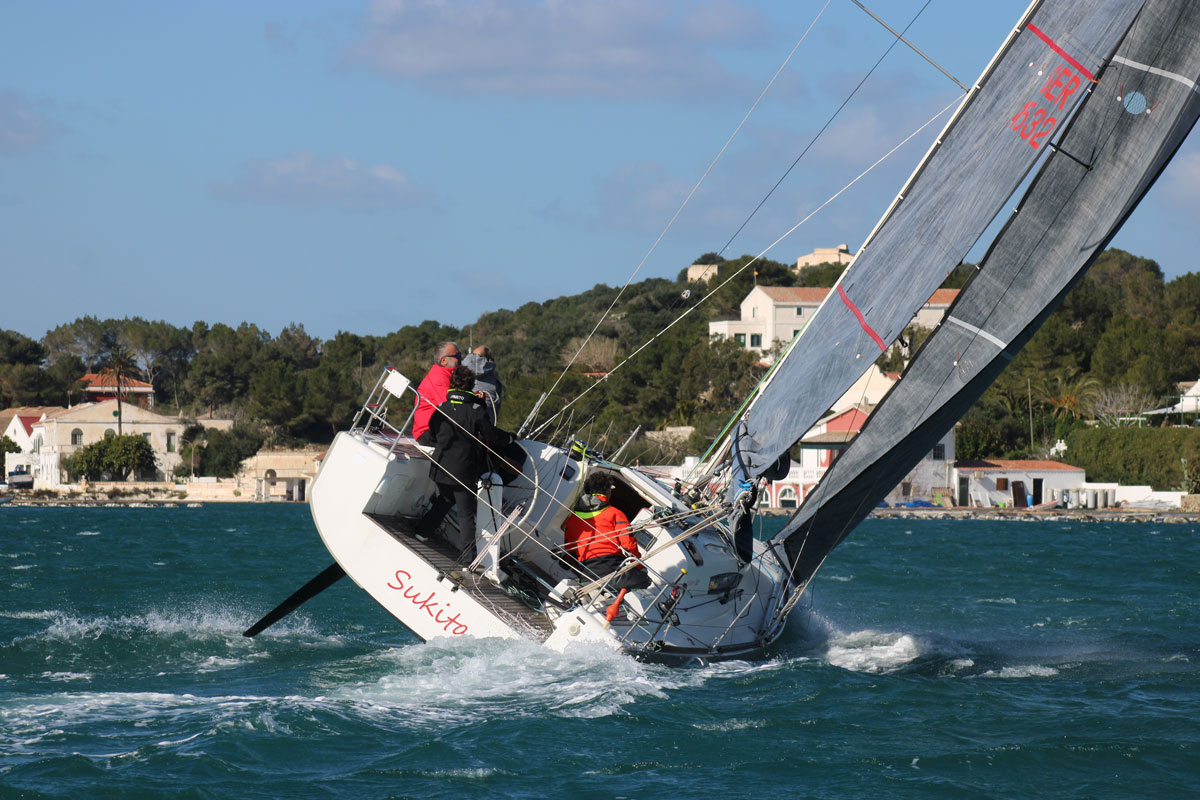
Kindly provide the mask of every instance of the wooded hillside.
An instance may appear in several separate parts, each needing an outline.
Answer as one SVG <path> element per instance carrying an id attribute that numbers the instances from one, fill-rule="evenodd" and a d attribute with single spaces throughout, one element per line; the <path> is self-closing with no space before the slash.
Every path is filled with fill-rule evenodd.
<path id="1" fill-rule="evenodd" d="M 56 327 L 38 340 L 0 329 L 0 406 L 80 402 L 79 376 L 127 362 L 134 375 L 154 384 L 159 411 L 189 416 L 210 412 L 257 425 L 274 442 L 325 441 L 347 424 L 384 366 L 394 366 L 417 381 L 425 373 L 437 342 L 454 339 L 463 348 L 484 343 L 492 348 L 508 392 L 500 423 L 517 429 L 543 391 L 548 391 L 578 350 L 577 358 L 546 403 L 539 420 L 592 387 L 554 426 L 559 437 L 574 433 L 610 452 L 637 426 L 696 425 L 693 453 L 717 432 L 762 374 L 751 354 L 730 342 L 708 342 L 707 321 L 734 315 L 752 285 L 831 285 L 842 268 L 826 264 L 796 274 L 786 265 L 765 260 L 715 288 L 749 261 L 748 255 L 729 262 L 708 253 L 697 261 L 719 265 L 719 277 L 709 285 L 655 278 L 631 285 L 617 300 L 619 290 L 602 284 L 582 293 L 484 314 L 472 324 L 461 328 L 428 320 L 379 337 L 343 332 L 328 340 L 313 338 L 298 322 L 273 335 L 248 321 L 236 327 L 196 321 L 189 329 L 161 321 L 85 317 Z M 1037 455 L 1091 418 L 1111 421 L 1164 403 L 1177 381 L 1200 378 L 1200 275 L 1189 273 L 1167 283 L 1155 262 L 1110 249 L 966 418 L 959 439 L 959 457 Z M 581 351 L 580 346 L 615 299 L 615 307 Z M 960 285 L 967 269 L 953 275 L 946 285 Z M 625 359 L 654 336 L 654 341 L 627 363 Z M 612 373 L 597 386 L 598 373 Z"/>

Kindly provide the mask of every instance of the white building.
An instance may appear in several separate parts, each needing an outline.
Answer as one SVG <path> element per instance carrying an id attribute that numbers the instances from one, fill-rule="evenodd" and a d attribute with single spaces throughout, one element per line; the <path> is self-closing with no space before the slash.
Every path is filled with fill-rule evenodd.
<path id="1" fill-rule="evenodd" d="M 34 478 L 34 488 L 58 489 L 68 480 L 61 460 L 83 447 L 118 433 L 140 435 L 147 439 L 156 457 L 156 480 L 166 480 L 180 463 L 181 436 L 191 421 L 182 418 L 165 416 L 129 403 L 122 403 L 120 425 L 117 416 L 117 403 L 115 399 L 97 403 L 88 403 L 43 414 L 40 420 L 33 426 L 28 449 L 21 456 L 30 465 Z M 232 420 L 204 420 L 204 427 L 227 430 L 233 426 Z"/>
<path id="2" fill-rule="evenodd" d="M 1081 488 L 1085 481 L 1085 470 L 1062 462 L 1043 460 L 986 459 L 982 460 L 963 460 L 954 462 L 956 504 L 960 506 L 1007 506 L 1036 505 L 1060 496 L 1063 491 Z"/>
<path id="3" fill-rule="evenodd" d="M 713 321 L 709 323 L 709 335 L 733 339 L 748 349 L 761 352 L 771 349 L 777 343 L 786 343 L 800 333 L 832 289 L 825 287 L 797 287 L 755 286 L 742 302 L 738 319 Z M 938 289 L 916 314 L 910 324 L 930 329 L 936 327 L 958 294 L 956 289 Z"/>
<path id="4" fill-rule="evenodd" d="M 854 253 L 850 252 L 847 245 L 843 243 L 833 248 L 817 248 L 812 252 L 797 259 L 796 269 L 800 270 L 804 268 L 827 263 L 838 264 L 848 264 L 854 259 Z"/>

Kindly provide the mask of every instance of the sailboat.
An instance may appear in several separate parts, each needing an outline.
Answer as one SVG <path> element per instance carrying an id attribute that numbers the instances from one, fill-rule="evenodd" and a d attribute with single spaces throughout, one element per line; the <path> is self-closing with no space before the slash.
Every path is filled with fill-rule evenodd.
<path id="1" fill-rule="evenodd" d="M 1200 5 L 1184 0 L 1036 0 L 1026 9 L 803 332 L 791 341 L 728 428 L 730 432 L 686 482 L 670 482 L 590 450 L 582 442 L 521 440 L 525 461 L 515 479 L 482 481 L 477 490 L 477 530 L 461 531 L 448 519 L 438 536 L 419 536 L 413 522 L 428 508 L 436 490 L 430 478 L 431 453 L 404 433 L 417 391 L 399 371 L 385 370 L 349 429 L 336 435 L 310 492 L 314 522 L 335 562 L 247 631 L 255 635 L 345 575 L 420 638 L 491 637 L 532 639 L 560 651 L 578 642 L 598 643 L 634 655 L 708 659 L 758 653 L 775 641 L 824 560 L 985 390 L 1090 266 L 1167 165 L 1200 114 Z M 942 321 L 853 440 L 777 535 L 764 542 L 751 533 L 758 495 L 767 482 L 786 474 L 788 450 L 888 346 L 1027 180 L 1028 187 Z M 611 483 L 609 501 L 626 515 L 640 550 L 611 575 L 590 575 L 565 554 L 563 526 L 591 474 Z M 650 586 L 632 591 L 614 589 L 621 574 L 644 569 Z"/>

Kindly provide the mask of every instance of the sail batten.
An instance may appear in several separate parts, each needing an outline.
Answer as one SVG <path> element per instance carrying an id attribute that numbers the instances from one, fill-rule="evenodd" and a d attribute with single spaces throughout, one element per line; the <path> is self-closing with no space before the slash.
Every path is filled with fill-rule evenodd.
<path id="1" fill-rule="evenodd" d="M 1063 134 L 1062 147 L 1042 167 L 1004 228 L 946 316 L 946 322 L 929 337 L 895 387 L 876 408 L 860 432 L 780 533 L 797 583 L 807 582 L 830 552 L 910 470 L 984 391 L 1085 273 L 1159 175 L 1200 116 L 1200 6 L 1185 0 L 1149 0 L 1094 88 Z M 1067 152 L 1091 152 L 1089 166 L 1069 156 Z"/>
<path id="2" fill-rule="evenodd" d="M 1142 4 L 1128 0 L 1049 0 L 1033 6 L 979 79 L 977 87 L 906 184 L 800 336 L 790 344 L 775 375 L 749 409 L 737 434 L 737 447 L 746 477 L 757 477 L 775 463 L 891 343 L 964 256 L 1037 161 L 1042 149 L 1084 95 L 1088 80 L 1109 59 Z"/>

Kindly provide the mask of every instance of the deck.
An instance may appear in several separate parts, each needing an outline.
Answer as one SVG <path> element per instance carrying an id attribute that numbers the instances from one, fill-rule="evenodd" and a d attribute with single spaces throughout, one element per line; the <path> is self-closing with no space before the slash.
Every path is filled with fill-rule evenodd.
<path id="1" fill-rule="evenodd" d="M 539 641 L 543 641 L 553 632 L 553 625 L 545 614 L 531 608 L 523 602 L 490 582 L 480 574 L 467 572 L 464 565 L 458 561 L 459 552 L 452 544 L 437 536 L 419 539 L 415 536 L 410 518 L 366 514 L 379 526 L 407 548 L 440 572 L 449 576 L 459 587 L 518 630 Z"/>

